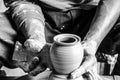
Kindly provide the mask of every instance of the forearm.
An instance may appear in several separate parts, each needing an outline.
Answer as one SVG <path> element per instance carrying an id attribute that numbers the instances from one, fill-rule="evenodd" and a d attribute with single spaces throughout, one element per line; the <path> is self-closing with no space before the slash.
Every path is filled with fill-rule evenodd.
<path id="1" fill-rule="evenodd" d="M 120 12 L 120 0 L 102 0 L 100 3 L 98 8 L 97 9 L 96 14 L 94 18 L 90 28 L 85 38 L 83 39 L 86 41 L 95 41 L 97 45 L 97 49 L 98 47 L 101 42 L 105 37 L 111 29 L 117 20 L 119 16 Z"/>
<path id="2" fill-rule="evenodd" d="M 17 2 L 13 2 L 10 6 L 10 9 L 12 17 L 12 18 L 15 22 L 16 25 L 18 29 L 19 30 L 23 33 L 26 39 L 33 38 L 40 38 L 41 42 L 44 42 L 45 44 L 45 39 L 44 26 L 45 26 L 44 22 L 45 20 L 43 15 L 42 12 L 41 8 L 37 5 L 30 2 L 24 1 L 15 1 Z"/>
<path id="3" fill-rule="evenodd" d="M 90 28 L 86 36 L 83 41 L 84 42 L 86 42 L 82 45 L 85 46 L 85 61 L 82 65 L 81 67 L 83 67 L 83 69 L 87 69 L 92 68 L 90 67 L 96 63 L 95 56 L 95 54 L 101 42 L 105 37 L 111 29 L 117 20 L 119 16 L 120 12 L 120 0 L 104 0 L 102 1 L 101 1 L 98 8 L 96 12 L 96 14 L 94 18 Z"/>

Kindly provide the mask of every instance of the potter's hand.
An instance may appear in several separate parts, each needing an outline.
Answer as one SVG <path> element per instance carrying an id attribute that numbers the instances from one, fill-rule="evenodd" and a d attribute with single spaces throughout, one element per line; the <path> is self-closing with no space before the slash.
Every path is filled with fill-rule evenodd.
<path id="1" fill-rule="evenodd" d="M 45 69 L 46 71 L 46 69 L 49 65 L 48 66 L 48 62 L 49 60 L 50 62 L 49 57 L 48 53 L 49 55 L 49 50 L 51 45 L 50 44 L 46 44 L 41 50 L 40 52 L 32 52 L 26 49 L 20 42 L 16 42 L 15 50 L 15 54 L 13 56 L 13 60 L 17 61 L 16 65 L 22 69 L 23 69 L 23 71 L 27 72 L 29 74 L 34 76 L 41 72 L 43 72 Z"/>
<path id="2" fill-rule="evenodd" d="M 78 69 L 77 69 L 70 74 L 70 78 L 74 79 L 75 78 L 79 77 L 85 73 L 86 73 L 88 69 L 92 67 L 96 62 L 95 54 L 96 52 L 96 42 L 92 41 L 86 41 L 85 43 L 84 41 L 82 45 L 84 49 L 84 53 L 85 57 L 84 55 L 84 61 L 83 62 Z"/>
<path id="3" fill-rule="evenodd" d="M 30 75 L 35 76 L 40 73 L 44 71 L 48 68 L 51 68 L 50 64 L 51 66 L 49 56 L 49 51 L 51 44 L 46 44 L 41 50 L 36 57 L 33 58 L 33 61 L 30 62 L 29 67 L 29 71 L 28 71 Z"/>

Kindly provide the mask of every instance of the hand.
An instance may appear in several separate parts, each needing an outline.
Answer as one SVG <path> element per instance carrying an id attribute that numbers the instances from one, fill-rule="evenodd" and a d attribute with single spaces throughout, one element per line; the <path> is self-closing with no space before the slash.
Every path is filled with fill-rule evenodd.
<path id="1" fill-rule="evenodd" d="M 35 56 L 31 62 L 30 61 L 28 68 L 29 66 L 29 71 L 28 71 L 30 75 L 34 76 L 44 71 L 48 68 L 52 68 L 50 63 L 49 52 L 51 44 L 46 44 L 41 50 L 36 57 Z"/>
<path id="2" fill-rule="evenodd" d="M 97 46 L 96 42 L 92 41 L 86 41 L 85 43 L 84 41 L 82 45 L 84 49 L 84 53 L 85 57 L 84 55 L 84 61 L 83 62 L 78 69 L 77 69 L 70 74 L 70 78 L 75 79 L 73 78 L 77 78 L 81 76 L 85 73 L 86 73 L 88 69 L 92 67 L 96 62 L 95 54 L 96 52 Z"/>
<path id="3" fill-rule="evenodd" d="M 49 51 L 51 44 L 48 44 L 48 43 L 42 48 L 40 52 L 34 52 L 30 51 L 19 42 L 16 42 L 15 51 L 15 53 L 13 55 L 13 60 L 17 62 L 16 63 L 14 62 L 16 66 L 22 68 L 20 69 L 24 69 L 22 70 L 30 74 L 31 75 L 35 76 L 36 75 L 39 73 L 44 71 L 44 69 L 45 71 L 48 66 L 49 68 L 49 64 L 47 63 L 50 63 L 49 60 L 50 62 L 49 57 Z"/>

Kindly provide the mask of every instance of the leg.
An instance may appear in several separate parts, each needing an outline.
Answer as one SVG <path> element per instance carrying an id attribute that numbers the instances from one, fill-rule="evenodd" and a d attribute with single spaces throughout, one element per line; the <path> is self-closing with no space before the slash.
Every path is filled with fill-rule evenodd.
<path id="1" fill-rule="evenodd" d="M 11 67 L 13 67 L 9 65 L 11 64 L 9 62 L 12 60 L 12 56 L 14 51 L 14 44 L 16 40 L 15 37 L 16 39 L 16 33 L 17 35 L 15 28 L 14 30 L 13 26 L 16 26 L 11 24 L 13 23 L 9 22 L 8 16 L 7 18 L 6 13 L 0 13 L 0 60 L 2 60 L 5 66 Z"/>

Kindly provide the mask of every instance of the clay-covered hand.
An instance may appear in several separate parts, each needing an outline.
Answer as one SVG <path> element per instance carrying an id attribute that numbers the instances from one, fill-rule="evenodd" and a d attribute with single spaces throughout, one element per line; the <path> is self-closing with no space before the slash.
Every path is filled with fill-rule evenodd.
<path id="1" fill-rule="evenodd" d="M 38 74 L 39 73 L 45 71 L 43 70 L 47 70 L 45 69 L 50 65 L 48 64 L 50 60 L 49 59 L 49 51 L 51 44 L 48 44 L 48 43 L 39 51 L 41 52 L 34 52 L 30 50 L 26 49 L 27 48 L 23 46 L 20 42 L 16 42 L 15 51 L 15 53 L 13 55 L 13 60 L 16 61 L 16 65 L 15 63 L 16 66 L 21 68 L 22 69 L 24 70 L 22 71 L 29 73 L 27 74 L 33 75 L 33 76 Z"/>
<path id="2" fill-rule="evenodd" d="M 34 57 L 32 61 L 31 61 L 29 65 L 29 69 L 28 73 L 33 76 L 35 76 L 40 73 L 44 71 L 48 68 L 52 68 L 51 67 L 49 56 L 50 45 L 51 46 L 50 44 L 46 44 L 41 50 L 38 54 L 38 55 Z"/>
<path id="3" fill-rule="evenodd" d="M 78 69 L 74 70 L 70 75 L 70 78 L 75 79 L 73 78 L 77 78 L 81 76 L 87 72 L 89 68 L 93 67 L 93 66 L 96 62 L 95 54 L 96 52 L 97 47 L 96 49 L 97 45 L 96 42 L 92 41 L 86 41 L 85 43 L 84 41 L 82 45 L 84 49 L 84 58 L 83 62 Z"/>

